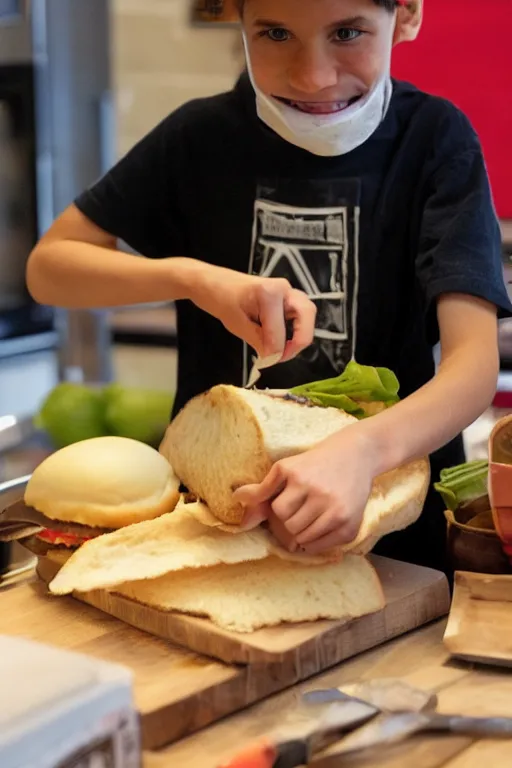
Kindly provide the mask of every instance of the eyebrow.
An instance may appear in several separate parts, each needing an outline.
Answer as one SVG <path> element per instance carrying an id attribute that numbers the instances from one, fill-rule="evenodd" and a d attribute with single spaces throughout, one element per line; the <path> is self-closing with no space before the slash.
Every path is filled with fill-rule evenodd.
<path id="1" fill-rule="evenodd" d="M 363 16 L 355 16 L 336 21 L 328 25 L 329 28 L 336 29 L 342 27 L 347 27 L 360 25 L 369 23 L 369 20 Z M 270 27 L 286 27 L 285 22 L 263 18 L 255 20 L 254 25 L 257 27 L 269 28 Z"/>

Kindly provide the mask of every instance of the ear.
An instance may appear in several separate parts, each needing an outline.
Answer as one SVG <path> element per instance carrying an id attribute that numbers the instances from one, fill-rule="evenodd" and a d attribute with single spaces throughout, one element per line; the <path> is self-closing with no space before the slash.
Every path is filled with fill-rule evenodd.
<path id="1" fill-rule="evenodd" d="M 397 11 L 397 15 L 393 43 L 393 45 L 403 42 L 415 40 L 419 34 L 423 18 L 423 0 L 406 0 L 400 6 Z"/>

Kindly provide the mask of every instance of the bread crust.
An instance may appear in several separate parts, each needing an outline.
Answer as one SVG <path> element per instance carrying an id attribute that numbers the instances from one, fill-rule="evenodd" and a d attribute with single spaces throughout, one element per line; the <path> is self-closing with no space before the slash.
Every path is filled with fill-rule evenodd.
<path id="1" fill-rule="evenodd" d="M 220 385 L 193 399 L 176 417 L 167 430 L 159 450 L 168 460 L 182 483 L 201 500 L 206 501 L 210 511 L 225 524 L 238 525 L 242 522 L 244 511 L 240 505 L 233 502 L 233 492 L 241 486 L 261 482 L 271 469 L 272 463 L 266 451 L 262 429 L 250 406 L 234 393 L 235 388 Z M 229 483 L 225 479 L 225 473 L 222 465 L 229 465 Z M 201 461 L 193 459 L 195 455 L 204 457 Z M 243 432 L 243 441 L 235 437 Z M 211 471 L 205 472 L 205 462 Z M 222 462 L 218 460 L 222 449 Z"/>
<path id="2" fill-rule="evenodd" d="M 155 518 L 174 509 L 180 498 L 180 481 L 169 465 L 154 448 L 130 439 L 114 437 L 101 437 L 75 443 L 52 454 L 35 469 L 25 489 L 24 500 L 27 505 L 37 510 L 50 519 L 100 528 L 114 529 Z"/>
<path id="3" fill-rule="evenodd" d="M 189 402 L 170 425 L 159 449 L 169 461 L 183 484 L 206 504 L 215 517 L 229 525 L 241 525 L 244 509 L 233 501 L 233 491 L 242 485 L 259 483 L 266 477 L 277 455 L 275 427 L 271 436 L 268 425 L 272 417 L 264 424 L 262 415 L 270 401 L 276 401 L 276 393 L 251 392 L 227 385 L 219 385 Z M 428 458 L 420 458 L 375 478 L 361 528 L 355 540 L 339 550 L 367 554 L 381 536 L 406 527 L 416 520 L 421 513 L 430 481 L 430 464 Z M 319 426 L 309 439 L 301 438 L 294 448 L 284 427 L 282 456 L 297 454 L 312 447 L 327 436 L 358 420 L 333 408 L 322 408 L 279 397 L 281 409 L 294 429 L 293 422 L 302 429 L 305 421 L 312 425 L 317 419 Z M 251 403 L 262 403 L 259 416 Z M 274 440 L 272 457 L 269 446 L 270 439 Z M 381 505 L 382 514 L 375 508 Z"/>

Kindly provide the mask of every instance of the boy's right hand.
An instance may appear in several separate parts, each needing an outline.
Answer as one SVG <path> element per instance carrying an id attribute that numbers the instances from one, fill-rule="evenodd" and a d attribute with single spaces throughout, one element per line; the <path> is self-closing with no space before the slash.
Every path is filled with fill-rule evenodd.
<path id="1" fill-rule="evenodd" d="M 190 299 L 202 309 L 215 317 L 232 333 L 247 343 L 262 358 L 280 354 L 282 363 L 290 360 L 313 342 L 316 314 L 316 306 L 304 292 L 293 288 L 286 279 L 253 276 L 210 265 L 202 265 L 201 275 Z M 293 336 L 291 340 L 286 339 L 286 321 L 291 321 L 293 326 Z"/>

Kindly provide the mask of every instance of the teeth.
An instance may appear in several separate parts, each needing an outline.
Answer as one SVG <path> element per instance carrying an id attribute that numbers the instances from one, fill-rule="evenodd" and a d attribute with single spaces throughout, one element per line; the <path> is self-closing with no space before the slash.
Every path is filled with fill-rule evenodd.
<path id="1" fill-rule="evenodd" d="M 344 101 L 342 102 L 338 102 L 326 104 L 317 103 L 289 102 L 292 106 L 302 111 L 321 114 L 327 114 L 345 109 L 348 105 L 348 102 Z"/>

